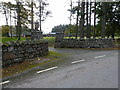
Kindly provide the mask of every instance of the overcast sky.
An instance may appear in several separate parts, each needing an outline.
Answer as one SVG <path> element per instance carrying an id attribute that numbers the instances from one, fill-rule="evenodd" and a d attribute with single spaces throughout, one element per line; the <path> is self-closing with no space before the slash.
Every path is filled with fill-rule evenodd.
<path id="1" fill-rule="evenodd" d="M 70 7 L 68 3 L 70 0 L 48 0 L 48 1 L 50 5 L 49 6 L 49 10 L 52 11 L 52 15 L 51 13 L 52 17 L 48 17 L 48 19 L 45 19 L 47 20 L 43 23 L 43 27 L 45 27 L 42 29 L 46 29 L 42 31 L 49 32 L 50 32 L 53 27 L 60 24 L 69 24 L 69 19 L 68 18 L 70 15 L 69 11 L 66 10 L 70 8 L 68 7 Z"/>
<path id="2" fill-rule="evenodd" d="M 48 4 L 49 2 L 48 10 L 52 11 L 52 12 L 51 16 L 53 17 L 49 17 L 45 20 L 47 21 L 44 21 L 42 25 L 42 29 L 43 33 L 47 33 L 51 32 L 52 28 L 57 25 L 64 24 L 69 24 L 70 21 L 69 21 L 68 17 L 70 16 L 70 12 L 66 10 L 70 8 L 69 4 L 70 2 L 70 0 L 47 0 Z M 4 15 L 0 14 L 0 20 L 1 18 L 0 23 L 1 21 L 0 25 L 5 25 L 6 23 Z M 7 1 L 5 2 L 10 1 L 11 2 L 15 0 L 0 0 L 1 1 Z"/>

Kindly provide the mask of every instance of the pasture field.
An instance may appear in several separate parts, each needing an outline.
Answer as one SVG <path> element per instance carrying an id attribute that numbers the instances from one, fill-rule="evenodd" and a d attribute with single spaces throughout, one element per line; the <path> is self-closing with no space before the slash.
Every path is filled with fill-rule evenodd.
<path id="1" fill-rule="evenodd" d="M 2 37 L 0 40 L 0 42 L 4 43 L 8 41 L 17 41 L 19 39 L 16 37 L 12 37 L 14 38 L 8 37 Z M 46 40 L 47 41 L 48 41 L 49 46 L 54 46 L 55 38 L 56 37 L 44 37 L 42 38 Z M 21 37 L 21 41 L 23 40 L 27 40 L 26 39 L 25 37 Z M 117 37 L 116 35 L 115 39 L 116 39 L 120 38 L 120 37 Z M 65 39 L 69 39 L 69 37 L 64 37 Z M 74 39 L 76 38 L 74 37 L 70 37 Z M 79 40 L 79 37 L 78 38 Z M 85 38 L 86 40 L 86 37 Z M 97 38 L 98 38 L 98 37 L 97 36 Z M 119 43 L 120 43 L 120 42 L 119 41 Z"/>
<path id="2" fill-rule="evenodd" d="M 2 37 L 1 41 L 0 42 L 5 43 L 3 42 L 12 41 L 17 41 L 19 39 L 16 37 L 11 37 L 13 38 L 9 37 Z M 21 36 L 21 40 L 26 40 L 26 38 L 22 37 Z"/>
<path id="3" fill-rule="evenodd" d="M 9 37 L 2 37 L 0 40 L 0 42 L 4 43 L 8 41 L 17 41 L 19 39 L 16 37 L 11 37 L 13 38 Z M 47 40 L 49 45 L 49 46 L 53 46 L 55 41 L 55 37 L 43 37 L 43 39 Z M 26 40 L 26 38 L 25 37 L 21 37 L 21 41 Z"/>

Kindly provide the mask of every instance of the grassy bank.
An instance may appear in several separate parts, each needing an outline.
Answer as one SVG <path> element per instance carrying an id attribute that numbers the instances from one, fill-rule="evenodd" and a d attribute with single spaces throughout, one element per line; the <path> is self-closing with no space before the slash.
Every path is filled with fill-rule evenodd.
<path id="1" fill-rule="evenodd" d="M 2 76 L 3 78 L 9 76 L 11 76 L 15 74 L 21 73 L 28 70 L 33 68 L 36 67 L 44 67 L 42 66 L 47 67 L 49 67 L 54 64 L 54 61 L 56 63 L 60 58 L 62 55 L 58 53 L 52 51 L 51 50 L 47 56 L 39 57 L 33 59 L 25 60 L 24 62 L 14 65 L 10 65 L 12 66 L 5 67 L 0 70 L 2 72 Z"/>

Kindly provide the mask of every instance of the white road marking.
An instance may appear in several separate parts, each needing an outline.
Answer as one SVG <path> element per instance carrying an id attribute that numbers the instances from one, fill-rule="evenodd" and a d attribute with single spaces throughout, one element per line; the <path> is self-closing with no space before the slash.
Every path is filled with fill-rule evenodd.
<path id="1" fill-rule="evenodd" d="M 77 61 L 71 62 L 72 64 L 85 61 L 84 58 L 83 60 L 79 60 Z"/>
<path id="2" fill-rule="evenodd" d="M 43 70 L 36 72 L 39 73 L 40 73 L 51 70 L 58 68 L 57 66 Z"/>
<path id="3" fill-rule="evenodd" d="M 101 56 L 93 57 L 97 59 L 98 58 L 105 57 L 107 55 L 103 55 Z"/>
<path id="4" fill-rule="evenodd" d="M 118 55 L 118 53 L 114 53 L 114 55 Z"/>
<path id="5" fill-rule="evenodd" d="M 11 82 L 9 81 L 3 81 L 5 82 L 1 82 L 0 85 L 5 84 Z"/>

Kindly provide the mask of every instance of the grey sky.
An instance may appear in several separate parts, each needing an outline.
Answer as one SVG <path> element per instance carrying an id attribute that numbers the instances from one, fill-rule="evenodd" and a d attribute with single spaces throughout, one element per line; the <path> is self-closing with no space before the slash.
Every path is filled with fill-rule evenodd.
<path id="1" fill-rule="evenodd" d="M 68 3 L 71 1 L 67 0 L 47 0 L 47 1 L 49 4 L 48 8 L 47 6 L 48 10 L 52 11 L 52 12 L 51 16 L 53 17 L 49 17 L 46 19 L 47 20 L 43 22 L 42 25 L 42 29 L 43 33 L 47 33 L 51 32 L 51 29 L 55 26 L 61 24 L 69 24 L 69 18 L 68 20 L 69 15 L 69 11 L 66 10 L 70 7 Z M 4 15 L 3 16 L 0 12 L 0 16 L 1 20 L 0 21 L 1 21 L 0 26 L 3 25 L 7 24 L 6 23 Z M 15 0 L 4 0 L 7 1 L 5 2 L 10 1 L 11 2 Z M 3 0 L 1 0 L 0 1 L 5 1 Z"/>

